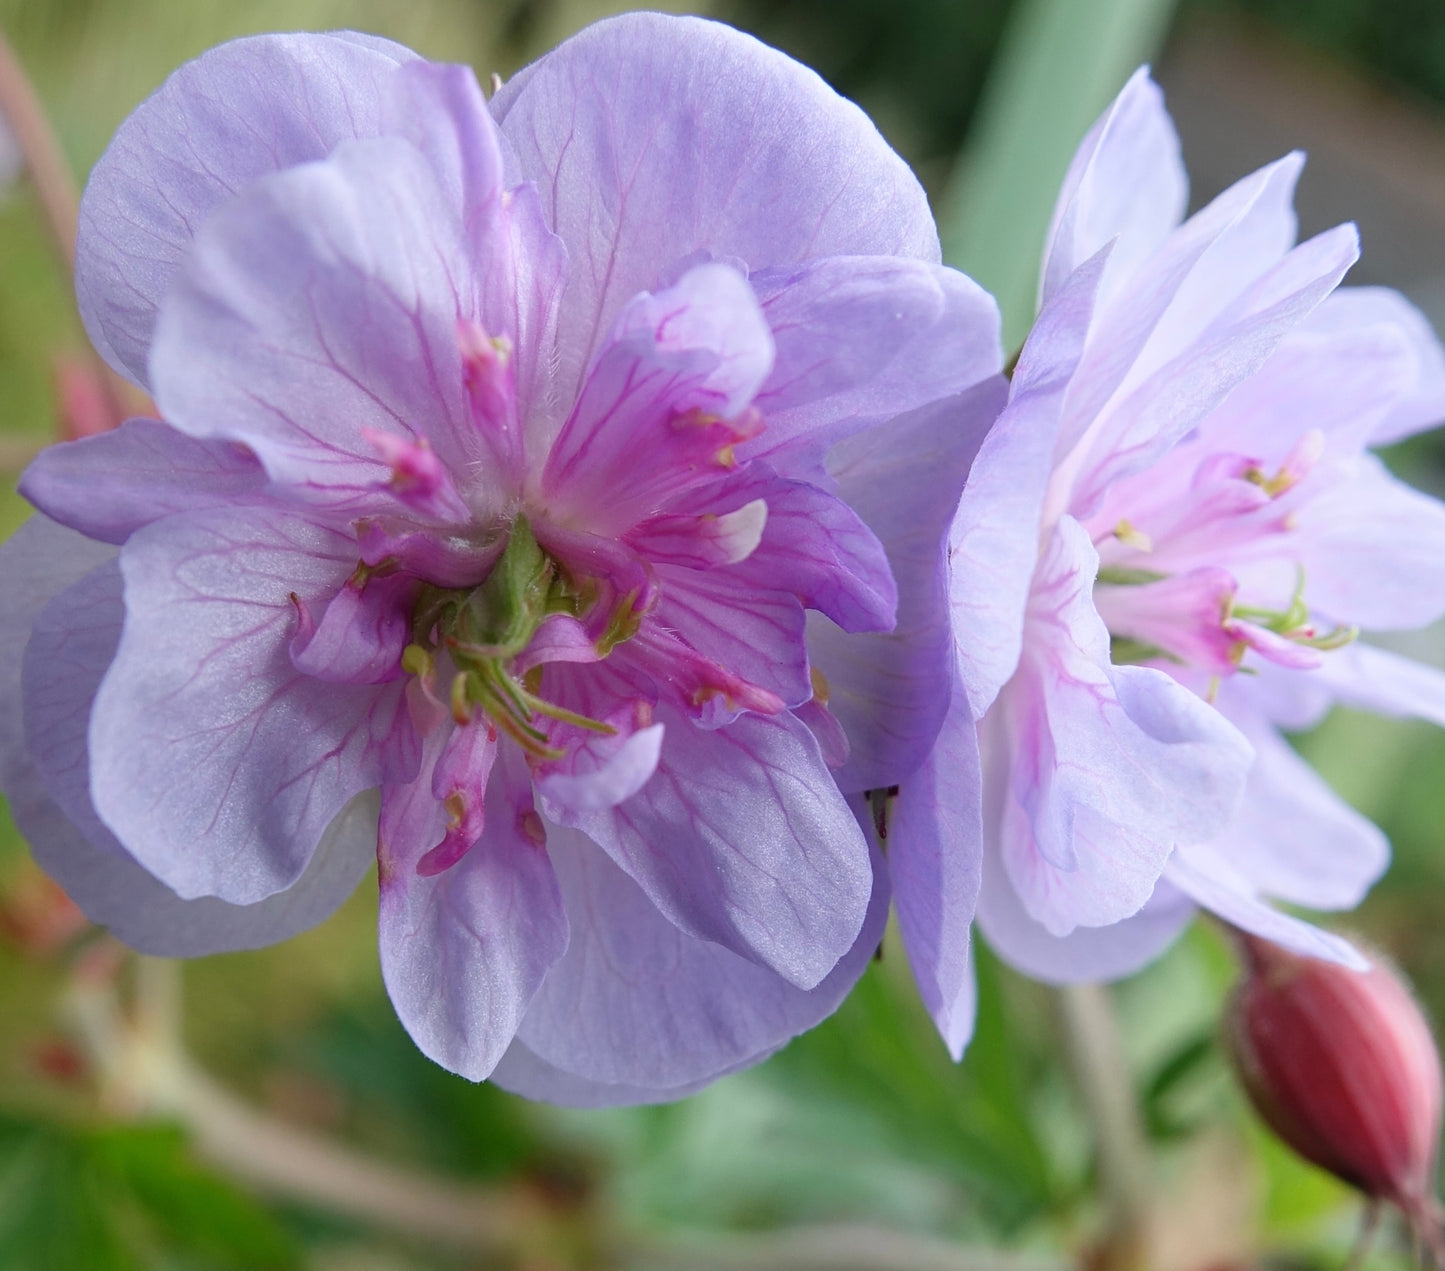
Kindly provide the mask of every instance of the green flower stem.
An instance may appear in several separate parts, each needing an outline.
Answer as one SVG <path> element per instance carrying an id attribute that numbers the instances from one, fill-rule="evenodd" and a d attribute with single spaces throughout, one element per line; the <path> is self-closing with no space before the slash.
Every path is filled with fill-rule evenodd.
<path id="1" fill-rule="evenodd" d="M 1106 1228 L 1096 1265 L 1105 1271 L 1133 1271 L 1146 1265 L 1152 1201 L 1147 1141 L 1109 990 L 1095 983 L 1059 987 L 1057 997 L 1072 1066 L 1084 1106 L 1095 1133 L 1099 1185 L 1105 1202 Z"/>

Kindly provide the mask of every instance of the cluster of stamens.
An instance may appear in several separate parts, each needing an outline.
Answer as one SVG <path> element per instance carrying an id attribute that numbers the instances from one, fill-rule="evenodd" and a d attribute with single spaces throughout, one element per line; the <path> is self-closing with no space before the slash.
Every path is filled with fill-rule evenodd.
<path id="1" fill-rule="evenodd" d="M 471 724 L 480 712 L 533 759 L 559 761 L 566 753 L 552 743 L 543 721 L 551 720 L 596 733 L 615 734 L 613 726 L 563 708 L 540 695 L 543 666 L 535 665 L 518 674 L 515 662 L 526 653 L 543 622 L 554 613 L 583 618 L 597 602 L 585 585 L 579 587 L 540 546 L 525 517 L 514 522 L 507 546 L 486 581 L 470 590 L 425 586 L 416 604 L 411 641 L 402 654 L 402 668 L 418 678 L 430 695 L 435 696 L 439 657 L 443 655 L 454 671 L 446 701 L 457 724 Z M 596 646 L 600 658 L 635 632 L 642 618 L 633 608 L 634 597 L 627 597 L 611 611 Z"/>

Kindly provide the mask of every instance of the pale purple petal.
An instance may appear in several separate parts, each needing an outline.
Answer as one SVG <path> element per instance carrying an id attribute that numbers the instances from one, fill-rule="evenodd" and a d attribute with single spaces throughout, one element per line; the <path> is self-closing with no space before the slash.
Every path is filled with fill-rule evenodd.
<path id="1" fill-rule="evenodd" d="M 650 1087 L 591 1081 L 545 1062 L 519 1040 L 514 1040 L 488 1079 L 503 1089 L 528 1099 L 565 1107 L 588 1108 L 649 1105 L 677 1101 L 698 1092 L 727 1074 L 720 1072 L 678 1087 Z M 765 1053 L 738 1065 L 745 1068 L 768 1057 Z"/>
<path id="2" fill-rule="evenodd" d="M 346 143 L 327 161 L 264 178 L 209 219 L 168 295 L 157 329 L 150 362 L 154 392 L 167 421 L 192 436 L 240 440 L 255 450 L 272 478 L 307 498 L 348 500 L 362 510 L 405 510 L 385 489 L 394 474 L 364 429 L 415 441 L 426 438 L 451 474 L 460 476 L 484 450 L 465 397 L 456 322 L 479 312 L 476 284 L 458 216 L 446 214 L 432 171 L 414 149 L 397 139 Z"/>
<path id="3" fill-rule="evenodd" d="M 1361 454 L 1320 476 L 1334 483 L 1299 506 L 1294 518 L 1298 536 L 1297 561 L 1304 568 L 1310 606 L 1336 620 L 1379 631 L 1420 627 L 1445 615 L 1445 505 L 1398 480 L 1373 455 Z"/>
<path id="4" fill-rule="evenodd" d="M 1357 641 L 1344 648 L 1327 653 L 1320 668 L 1305 675 L 1278 673 L 1274 678 L 1315 692 L 1307 704 L 1318 707 L 1320 715 L 1331 698 L 1340 705 L 1398 718 L 1421 718 L 1445 728 L 1445 671 L 1409 659 L 1384 649 Z M 1271 717 L 1283 727 L 1298 727 L 1302 725 L 1271 710 Z"/>
<path id="5" fill-rule="evenodd" d="M 975 1027 L 976 993 L 971 957 L 970 932 L 979 891 L 982 856 L 982 786 L 976 726 L 960 684 L 955 684 L 952 704 L 937 741 L 920 771 L 903 781 L 887 822 L 887 861 L 901 933 L 920 994 L 954 1059 L 960 1059 Z"/>
<path id="6" fill-rule="evenodd" d="M 24 735 L 31 764 L 47 795 L 93 846 L 106 851 L 123 852 L 94 810 L 91 799 L 88 733 L 95 696 L 117 650 L 125 614 L 119 560 L 111 559 L 57 595 L 36 616 L 22 662 Z"/>
<path id="7" fill-rule="evenodd" d="M 248 450 L 231 442 L 195 440 L 156 420 L 135 417 L 110 432 L 48 447 L 29 465 L 20 483 L 20 492 L 47 515 L 95 539 L 120 544 L 137 528 L 174 512 L 191 510 L 234 499 L 253 503 L 265 480 L 260 464 Z"/>
<path id="8" fill-rule="evenodd" d="M 979 447 L 949 534 L 951 613 L 965 689 L 976 719 L 984 714 L 1016 667 L 1022 646 L 1024 616 L 1038 553 L 1041 520 L 1066 394 L 1083 353 L 1109 251 L 1107 247 L 1089 259 L 1045 305 L 1021 353 L 1010 387 L 1009 404 Z"/>
<path id="9" fill-rule="evenodd" d="M 293 887 L 253 906 L 234 906 L 213 898 L 184 901 L 130 858 L 91 812 L 72 802 L 70 818 L 62 813 L 41 783 L 22 736 L 22 662 L 15 656 L 0 675 L 0 781 L 14 818 L 41 866 L 63 887 L 91 921 L 104 925 L 128 945 L 157 956 L 186 957 L 261 946 L 283 940 L 322 921 L 351 893 L 374 859 L 376 801 L 360 795 L 328 827 L 306 871 Z M 8 649 L 21 649 L 52 588 L 63 588 L 113 550 L 36 516 L 0 549 L 0 575 L 8 601 L 0 617 L 0 638 Z M 87 808 L 89 778 L 83 724 L 100 675 L 95 673 L 80 689 L 88 697 L 81 718 L 80 751 L 71 754 L 73 788 L 84 791 Z"/>
<path id="10" fill-rule="evenodd" d="M 548 974 L 519 1031 L 519 1040 L 543 1063 L 591 1083 L 637 1091 L 667 1090 L 681 1093 L 694 1084 L 758 1061 L 832 1012 L 868 964 L 880 941 L 887 912 L 887 884 L 879 876 L 861 930 L 821 984 L 810 990 L 799 989 L 772 972 L 712 942 L 689 936 L 667 920 L 632 879 L 581 833 L 549 827 L 548 842 L 572 924 L 572 940 L 566 954 Z M 597 1092 L 585 1102 L 637 1102 L 634 1094 Z"/>
<path id="11" fill-rule="evenodd" d="M 1025 650 L 1017 672 L 985 720 L 986 833 L 999 841 L 1004 866 L 1027 911 L 1055 935 L 1065 935 L 1077 926 L 1102 926 L 1137 913 L 1151 894 L 1173 844 L 1203 840 L 1222 829 L 1238 805 L 1250 759 L 1249 745 L 1220 713 L 1159 670 L 1110 664 L 1109 636 L 1090 599 L 1098 557 L 1081 527 L 1065 516 L 1046 546 L 1030 603 Z"/>
<path id="12" fill-rule="evenodd" d="M 805 606 L 827 615 L 848 631 L 879 631 L 894 627 L 898 593 L 883 546 L 860 515 L 861 502 L 852 489 L 835 493 L 806 482 L 781 477 L 765 463 L 757 462 L 707 488 L 690 492 L 681 505 L 715 524 L 734 511 L 757 503 L 766 513 L 754 546 L 736 562 L 720 562 L 711 572 L 728 581 L 739 597 L 759 591 L 789 593 Z M 909 454 L 906 425 L 880 427 L 889 437 L 890 447 L 861 443 L 851 449 L 882 450 L 890 457 Z M 654 518 L 627 537 L 653 561 L 668 559 L 656 551 L 658 522 Z M 892 490 L 888 469 L 880 461 L 876 479 Z M 840 456 L 851 452 L 846 445 L 837 452 L 835 467 L 859 465 Z M 962 450 L 968 441 L 966 423 L 958 428 Z M 924 477 L 919 461 L 909 475 Z M 960 411 L 953 418 L 969 418 Z"/>
<path id="13" fill-rule="evenodd" d="M 401 46 L 369 36 L 298 33 L 250 37 L 224 44 L 183 65 L 125 121 L 91 174 L 81 206 L 76 252 L 76 284 L 81 313 L 96 348 L 117 371 L 147 385 L 147 356 L 158 307 L 199 229 L 212 212 L 260 176 L 327 156 L 343 140 L 378 135 L 396 66 L 415 56 Z"/>
<path id="14" fill-rule="evenodd" d="M 1418 375 L 1417 357 L 1399 327 L 1376 323 L 1325 331 L 1314 329 L 1313 315 L 1287 335 L 1261 367 L 1234 389 L 1200 426 L 1200 439 L 1213 451 L 1232 451 L 1249 457 L 1268 473 L 1276 470 L 1307 431 L 1318 430 L 1326 439 L 1326 455 L 1331 458 L 1350 457 L 1364 447 L 1400 401 L 1410 393 Z M 1150 473 L 1133 479 L 1147 481 Z"/>
<path id="15" fill-rule="evenodd" d="M 992 951 L 1013 968 L 1034 979 L 1053 985 L 1115 980 L 1134 974 L 1170 947 L 1187 926 L 1196 911 L 1194 903 L 1163 878 L 1138 912 L 1103 927 L 1077 927 L 1066 935 L 1054 935 L 1027 912 L 995 848 L 986 852 L 976 915 L 977 927 Z"/>
<path id="16" fill-rule="evenodd" d="M 323 612 L 314 618 L 309 606 L 299 599 L 293 603 L 297 611 L 297 629 L 288 646 L 293 667 L 311 677 L 339 684 L 379 684 L 402 678 L 401 656 L 411 636 L 413 610 L 420 584 L 413 578 L 401 574 L 372 577 L 360 583 L 353 576 L 330 599 Z"/>
<path id="17" fill-rule="evenodd" d="M 573 268 L 559 324 L 557 385 L 564 403 L 572 400 L 618 309 L 638 292 L 652 290 L 675 264 L 700 252 L 761 267 L 847 254 L 891 255 L 938 261 L 937 236 L 922 187 L 861 111 L 832 92 L 814 72 L 728 26 L 692 19 L 636 12 L 592 25 L 512 80 L 490 103 L 526 177 L 538 182 L 547 219 L 566 244 Z"/>
<path id="18" fill-rule="evenodd" d="M 93 798 L 100 816 L 134 856 L 183 896 L 215 895 L 233 903 L 250 904 L 289 886 L 300 876 L 327 824 L 353 796 L 394 774 L 409 778 L 419 760 L 398 685 L 356 688 L 314 680 L 294 670 L 287 650 L 297 623 L 292 594 L 314 608 L 325 602 L 355 566 L 350 538 L 299 517 L 263 506 L 174 515 L 134 533 L 122 551 L 127 617 L 119 648 L 97 696 L 90 729 Z"/>
<path id="19" fill-rule="evenodd" d="M 1116 238 L 1110 260 L 1105 294 L 1116 290 L 1119 282 L 1132 275 L 1181 221 L 1188 198 L 1188 179 L 1181 160 L 1179 138 L 1147 67 L 1139 67 L 1079 146 L 1061 188 L 1047 240 L 1041 284 L 1041 305 L 1047 303 L 1079 266 Z"/>
<path id="20" fill-rule="evenodd" d="M 755 271 L 751 278 L 778 347 L 773 370 L 755 402 L 768 423 L 765 432 L 738 449 L 745 458 L 786 454 L 802 459 L 842 438 L 942 398 L 953 396 L 999 373 L 1002 363 L 997 305 L 991 296 L 958 271 L 911 260 L 843 257 L 820 260 L 790 268 Z"/>
<path id="21" fill-rule="evenodd" d="M 891 632 L 847 635 L 820 615 L 809 616 L 808 652 L 827 689 L 827 706 L 848 735 L 849 759 L 835 774 L 843 790 L 863 790 L 896 784 L 921 763 L 944 717 L 948 683 L 955 655 L 950 627 L 945 535 L 975 451 L 1001 406 L 1006 387 L 996 378 L 968 392 L 876 427 L 843 442 L 830 457 L 830 472 L 842 494 L 883 543 L 898 589 L 898 620 Z"/>
<path id="22" fill-rule="evenodd" d="M 1226 831 L 1206 845 L 1215 857 L 1228 863 L 1262 895 L 1315 909 L 1340 910 L 1355 908 L 1389 864 L 1389 844 L 1381 830 L 1338 797 L 1311 766 L 1305 763 L 1252 704 L 1249 682 L 1231 681 L 1220 689 L 1219 706 L 1250 742 L 1256 752 L 1243 801 Z"/>
<path id="23" fill-rule="evenodd" d="M 1373 445 L 1386 445 L 1445 421 L 1445 350 L 1426 316 L 1397 291 L 1380 287 L 1340 287 L 1308 319 L 1309 328 L 1322 331 L 1348 331 L 1375 325 L 1391 327 L 1406 340 L 1415 357 L 1415 377 L 1409 389 L 1398 397 L 1386 418 L 1377 425 L 1370 440 Z"/>
<path id="24" fill-rule="evenodd" d="M 1197 846 L 1178 850 L 1166 868 L 1165 877 L 1197 903 L 1229 923 L 1304 955 L 1323 959 L 1361 970 L 1369 964 L 1353 946 L 1343 939 L 1274 908 L 1260 898 L 1250 881 L 1210 848 Z"/>
<path id="25" fill-rule="evenodd" d="M 808 700 L 813 694 L 805 642 L 806 612 L 797 597 L 784 590 L 769 590 L 741 585 L 730 570 L 692 571 L 661 564 L 655 568 L 662 596 L 650 620 L 684 641 L 703 658 L 770 695 L 789 708 Z"/>
<path id="26" fill-rule="evenodd" d="M 0 609 L 0 635 L 9 654 L 0 667 L 0 774 L 5 789 L 13 799 L 12 782 L 23 780 L 36 788 L 37 798 L 48 799 L 39 785 L 25 730 L 23 657 L 37 619 L 57 597 L 95 572 L 109 568 L 116 555 L 115 547 L 90 540 L 42 515 L 32 516 L 0 549 L 0 583 L 6 602 Z M 65 745 L 57 746 L 57 766 L 64 766 Z M 104 614 L 97 625 L 104 627 Z"/>
<path id="27" fill-rule="evenodd" d="M 501 198 L 505 187 L 503 144 L 473 70 L 465 65 L 432 62 L 418 58 L 402 65 L 391 79 L 391 91 L 383 106 L 384 132 L 404 138 L 427 157 L 440 186 L 446 206 L 457 210 L 470 235 L 487 228 L 486 205 Z"/>
<path id="28" fill-rule="evenodd" d="M 682 491 L 735 464 L 731 448 L 757 427 L 753 420 L 733 422 L 750 403 L 772 366 L 774 341 L 744 276 L 727 265 L 709 264 L 690 269 L 674 287 L 634 297 L 619 314 L 569 416 L 548 455 L 541 485 L 549 506 L 560 519 L 585 518 L 593 532 L 623 531 Z"/>
<path id="29" fill-rule="evenodd" d="M 866 844 L 809 731 L 790 715 L 745 715 L 724 729 L 704 730 L 669 711 L 658 711 L 668 733 L 658 769 L 636 796 L 609 810 L 560 818 L 591 837 L 633 878 L 662 913 L 686 933 L 718 943 L 806 990 L 819 984 L 856 939 L 872 887 Z"/>
<path id="30" fill-rule="evenodd" d="M 596 759 L 585 744 L 574 751 L 572 771 L 552 773 L 538 780 L 537 793 L 545 811 L 549 807 L 563 808 L 578 814 L 611 808 L 639 792 L 655 771 L 661 752 L 664 728 L 659 724 L 637 730 L 618 747 L 604 748 L 598 745 Z"/>
<path id="31" fill-rule="evenodd" d="M 1217 316 L 1250 283 L 1279 260 L 1294 242 L 1296 229 L 1291 197 L 1304 157 L 1293 153 L 1237 182 L 1173 232 L 1101 314 L 1093 329 L 1089 355 L 1069 389 L 1063 445 L 1071 448 L 1115 394 L 1130 391 L 1176 357 L 1188 350 Z"/>
<path id="32" fill-rule="evenodd" d="M 481 311 L 475 315 L 487 340 L 502 338 L 509 344 L 503 361 L 514 399 L 515 418 L 487 423 L 519 431 L 551 414 L 555 405 L 547 391 L 548 360 L 554 345 L 558 303 L 567 273 L 566 249 L 547 226 L 535 185 L 516 186 L 516 160 L 497 128 L 471 68 L 418 60 L 405 66 L 396 76 L 391 131 L 408 138 L 427 156 L 444 190 L 447 206 L 459 211 L 467 240 L 476 248 L 474 264 L 480 275 Z M 520 474 L 519 455 L 505 460 Z"/>
<path id="33" fill-rule="evenodd" d="M 397 1014 L 420 1049 L 439 1064 L 475 1082 L 487 1078 L 506 1049 L 546 973 L 568 946 L 568 921 L 537 817 L 532 810 L 525 768 L 517 758 L 514 769 L 504 760 L 496 763 L 486 793 L 486 821 L 481 837 L 451 868 L 428 878 L 418 874 L 418 864 L 445 834 L 446 810 L 433 795 L 432 768 L 438 747 L 435 738 L 416 782 L 384 788 L 378 844 L 380 887 L 380 943 L 383 977 Z"/>
<path id="34" fill-rule="evenodd" d="M 1085 455 L 1068 504 L 1078 515 L 1087 515 L 1102 499 L 1111 481 L 1144 469 L 1173 447 L 1241 382 L 1260 367 L 1281 339 L 1330 293 L 1359 255 L 1358 233 L 1352 224 L 1322 234 L 1297 247 L 1228 302 L 1224 312 L 1177 354 L 1140 382 L 1137 363 L 1105 414 L 1090 427 L 1082 443 Z"/>

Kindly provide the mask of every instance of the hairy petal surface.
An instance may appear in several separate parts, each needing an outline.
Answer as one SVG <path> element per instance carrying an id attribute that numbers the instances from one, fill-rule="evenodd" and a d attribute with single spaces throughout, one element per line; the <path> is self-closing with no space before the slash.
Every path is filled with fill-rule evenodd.
<path id="1" fill-rule="evenodd" d="M 117 653 L 97 695 L 90 728 L 93 797 L 100 816 L 132 854 L 182 896 L 215 895 L 232 903 L 249 905 L 291 885 L 301 874 L 326 826 L 353 796 L 391 776 L 410 777 L 419 759 L 398 685 L 357 688 L 314 680 L 295 671 L 288 651 L 297 620 L 292 595 L 319 609 L 355 566 L 354 545 L 348 537 L 304 518 L 262 505 L 174 515 L 134 533 L 122 552 L 127 617 Z"/>
<path id="2" fill-rule="evenodd" d="M 379 134 L 396 66 L 416 56 L 401 46 L 368 35 L 298 33 L 254 36 L 224 44 L 183 65 L 125 121 L 91 174 L 81 206 L 76 249 L 76 287 L 82 318 L 96 348 L 117 371 L 145 387 L 149 346 L 159 306 L 201 226 L 212 212 L 264 174 L 323 158 L 345 140 Z"/>
<path id="3" fill-rule="evenodd" d="M 581 815 L 550 807 L 548 815 L 584 832 L 607 852 L 669 920 L 690 935 L 715 942 L 806 990 L 817 986 L 856 940 L 873 886 L 863 834 L 826 767 L 812 734 L 790 715 L 744 715 L 725 729 L 704 730 L 665 708 L 658 709 L 668 735 L 657 770 L 640 792 L 614 808 Z"/>
<path id="4" fill-rule="evenodd" d="M 699 253 L 760 268 L 834 255 L 872 254 L 938 261 L 937 236 L 922 188 L 863 113 L 833 92 L 813 72 L 734 29 L 712 22 L 636 12 L 590 26 L 511 80 L 490 103 L 525 177 L 537 182 L 548 221 L 565 243 L 573 268 L 558 329 L 560 400 L 572 401 L 619 308 L 633 295 L 654 289 L 675 264 Z"/>

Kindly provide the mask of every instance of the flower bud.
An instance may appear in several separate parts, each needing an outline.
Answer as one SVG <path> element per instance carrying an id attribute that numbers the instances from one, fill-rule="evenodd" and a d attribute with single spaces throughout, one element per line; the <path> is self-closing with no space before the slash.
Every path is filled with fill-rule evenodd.
<path id="1" fill-rule="evenodd" d="M 1372 1197 L 1398 1205 L 1422 1237 L 1435 1247 L 1439 1226 L 1433 1183 L 1442 1109 L 1441 1062 L 1427 1022 L 1401 978 L 1378 958 L 1364 973 L 1296 954 L 1247 933 L 1239 933 L 1247 969 L 1226 1012 L 1226 1037 L 1241 1080 L 1256 1109 L 1273 1131 L 1299 1154 Z"/>

